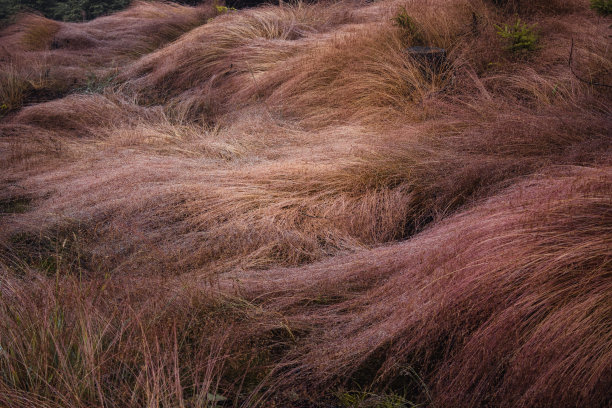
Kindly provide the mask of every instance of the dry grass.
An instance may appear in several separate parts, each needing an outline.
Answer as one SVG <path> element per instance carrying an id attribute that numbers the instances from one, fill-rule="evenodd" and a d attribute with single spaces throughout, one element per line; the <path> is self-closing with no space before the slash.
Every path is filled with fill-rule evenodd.
<path id="1" fill-rule="evenodd" d="M 241 313 L 240 307 L 206 289 L 198 291 L 182 288 L 178 294 L 152 300 L 153 287 L 135 294 L 123 291 L 122 287 L 108 280 L 84 283 L 72 277 L 48 281 L 27 273 L 20 282 L 4 276 L 2 298 L 2 380 L 0 402 L 12 406 L 154 406 L 184 406 L 203 407 L 210 406 L 210 394 L 215 395 L 225 365 L 230 356 L 227 352 L 236 340 L 230 337 L 232 323 L 223 324 L 222 320 L 235 308 L 236 319 Z M 191 311 L 186 315 L 181 312 L 186 306 Z"/>
<path id="2" fill-rule="evenodd" d="M 267 309 L 281 309 L 292 324 L 312 326 L 312 332 L 279 366 L 277 387 L 293 387 L 305 381 L 313 385 L 311 389 L 353 379 L 401 390 L 405 387 L 413 397 L 436 406 L 519 406 L 579 404 L 589 406 L 604 406 L 609 397 L 611 341 L 610 330 L 610 256 L 612 203 L 608 196 L 611 181 L 609 168 L 559 168 L 512 187 L 504 193 L 445 221 L 404 243 L 346 257 L 302 269 L 266 271 L 239 275 L 245 288 L 257 288 Z"/>
<path id="3" fill-rule="evenodd" d="M 135 3 L 130 9 L 85 23 L 51 23 L 39 17 L 27 16 L 0 34 L 2 119 L 0 135 L 0 406 L 150 406 L 207 407 L 218 393 L 232 406 L 322 406 L 337 403 L 335 391 L 360 387 L 366 395 L 389 395 L 431 406 L 605 406 L 610 400 L 610 266 L 611 116 L 609 91 L 577 79 L 566 65 L 572 38 L 576 69 L 583 77 L 600 83 L 612 67 L 606 35 L 609 22 L 589 11 L 587 2 L 387 1 L 372 3 L 296 4 L 218 13 L 210 4 L 194 8 L 160 3 Z M 515 22 L 514 12 L 538 27 L 540 48 L 529 54 L 507 52 L 493 25 Z M 448 49 L 448 63 L 433 73 L 411 59 L 404 49 L 418 42 Z M 393 23 L 398 12 L 409 14 L 417 31 Z"/>
<path id="4" fill-rule="evenodd" d="M 60 23 L 35 15 L 25 15 L 16 23 L 24 28 L 21 37 L 21 45 L 25 51 L 41 51 L 49 48 L 53 40 L 54 36 L 60 28 Z"/>
<path id="5" fill-rule="evenodd" d="M 24 103 L 37 102 L 53 99 L 75 90 L 100 87 L 104 80 L 116 76 L 119 69 L 135 59 L 164 45 L 197 26 L 216 14 L 213 6 L 206 3 L 198 7 L 189 7 L 168 3 L 135 2 L 125 11 L 84 23 L 60 23 L 35 15 L 20 16 L 15 24 L 4 29 L 0 34 L 0 71 L 12 73 L 14 80 L 0 78 L 1 83 L 9 82 L 18 89 L 7 102 L 4 89 L 0 96 L 9 111 L 20 108 Z M 37 78 L 37 83 L 30 85 Z"/>
<path id="6" fill-rule="evenodd" d="M 3 114 L 6 111 L 18 109 L 21 105 L 24 98 L 24 94 L 28 88 L 28 83 L 22 78 L 14 67 L 8 66 L 7 65 L 0 75 L 0 82 L 1 86 L 0 100 L 2 103 Z"/>

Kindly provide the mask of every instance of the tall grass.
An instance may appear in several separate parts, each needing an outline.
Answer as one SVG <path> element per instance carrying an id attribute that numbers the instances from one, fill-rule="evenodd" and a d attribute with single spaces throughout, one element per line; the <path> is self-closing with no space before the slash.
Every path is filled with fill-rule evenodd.
<path id="1" fill-rule="evenodd" d="M 3 105 L 0 140 L 0 405 L 17 406 L 319 406 L 338 404 L 360 395 L 433 406 L 605 406 L 610 400 L 610 206 L 610 96 L 607 88 L 594 85 L 611 69 L 606 35 L 609 23 L 589 11 L 587 2 L 385 1 L 371 3 L 287 4 L 220 13 L 209 3 L 194 8 L 150 1 L 86 23 L 56 23 L 29 15 L 0 33 L 0 95 Z M 538 24 L 540 48 L 518 55 L 506 50 L 494 27 L 516 21 L 516 13 L 529 24 Z M 416 43 L 447 49 L 444 66 L 430 70 L 405 50 Z M 575 70 L 594 83 L 577 79 L 566 63 L 573 38 Z M 414 30 L 394 23 L 399 13 L 410 17 Z"/>
<path id="2" fill-rule="evenodd" d="M 208 407 L 220 393 L 217 389 L 234 340 L 229 335 L 231 325 L 225 326 L 221 323 L 231 312 L 229 301 L 223 300 L 207 290 L 185 297 L 187 293 L 152 300 L 152 288 L 137 293 L 125 292 L 109 280 L 84 283 L 71 276 L 48 281 L 27 273 L 24 280 L 15 280 L 3 273 L 1 307 L 2 325 L 0 365 L 2 369 L 0 402 L 13 406 L 121 406 L 183 406 Z M 178 320 L 180 304 L 189 305 L 189 313 Z"/>
<path id="3" fill-rule="evenodd" d="M 10 111 L 20 108 L 25 103 L 55 98 L 88 85 L 92 78 L 102 78 L 115 75 L 118 68 L 133 60 L 170 42 L 191 29 L 205 23 L 207 19 L 215 15 L 214 7 L 208 3 L 197 7 L 189 7 L 166 3 L 135 2 L 130 8 L 121 12 L 84 23 L 63 23 L 28 14 L 19 17 L 15 23 L 0 32 L 0 71 L 13 74 L 20 82 L 21 93 L 13 93 L 14 100 L 0 101 L 0 105 L 4 103 Z M 34 78 L 44 79 L 32 88 L 25 85 Z"/>
<path id="4" fill-rule="evenodd" d="M 340 380 L 361 379 L 362 383 L 412 392 L 411 399 L 439 406 L 531 406 L 539 404 L 563 405 L 576 403 L 595 406 L 605 405 L 609 395 L 609 367 L 605 366 L 610 352 L 609 288 L 610 232 L 609 168 L 560 168 L 522 183 L 464 213 L 457 215 L 404 243 L 338 259 L 301 269 L 268 271 L 245 277 L 247 287 L 259 284 L 268 308 L 281 307 L 292 321 L 303 321 L 317 328 L 279 367 L 278 384 L 281 388 L 307 381 L 324 388 Z M 315 300 L 336 298 L 330 304 Z M 413 369 L 420 379 L 410 376 Z"/>

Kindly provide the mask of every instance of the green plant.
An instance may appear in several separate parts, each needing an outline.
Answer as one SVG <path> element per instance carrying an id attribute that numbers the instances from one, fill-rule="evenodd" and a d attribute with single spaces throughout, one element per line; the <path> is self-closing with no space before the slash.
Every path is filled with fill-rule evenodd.
<path id="1" fill-rule="evenodd" d="M 232 11 L 236 11 L 237 9 L 233 7 L 231 7 L 215 5 L 215 9 L 218 15 L 225 14 Z M 214 18 L 209 18 L 208 17 L 207 22 L 211 22 Z"/>
<path id="2" fill-rule="evenodd" d="M 607 15 L 605 16 L 612 14 L 612 0 L 591 0 L 590 3 L 591 8 L 601 15 Z"/>
<path id="3" fill-rule="evenodd" d="M 413 45 L 424 45 L 424 36 L 423 31 L 416 21 L 410 16 L 405 8 L 401 7 L 397 14 L 392 18 L 392 20 L 396 26 L 400 28 L 411 40 Z"/>
<path id="4" fill-rule="evenodd" d="M 222 6 L 216 5 L 215 8 L 217 12 L 217 13 L 222 14 L 232 11 L 236 11 L 236 8 L 232 7 Z"/>
<path id="5" fill-rule="evenodd" d="M 72 229 L 68 228 L 46 233 L 18 233 L 10 236 L 10 251 L 15 255 L 15 259 L 19 259 L 21 264 L 26 265 L 43 273 L 49 277 L 60 273 L 65 274 L 75 273 L 78 277 L 90 260 L 89 254 L 84 251 L 83 237 L 81 227 L 77 226 Z M 22 213 L 28 210 L 29 201 L 22 200 L 3 204 L 5 211 L 15 213 Z"/>
<path id="6" fill-rule="evenodd" d="M 358 407 L 367 399 L 368 395 L 368 391 L 347 391 L 338 393 L 337 397 L 339 401 L 342 406 L 347 408 Z"/>
<path id="7" fill-rule="evenodd" d="M 514 25 L 510 25 L 504 24 L 503 27 L 499 25 L 495 26 L 498 35 L 509 43 L 506 49 L 513 52 L 532 51 L 536 49 L 538 40 L 538 36 L 534 29 L 536 25 L 529 26 L 522 22 L 519 17 Z"/>
<path id="8" fill-rule="evenodd" d="M 81 92 L 87 94 L 93 94 L 102 93 L 104 89 L 113 85 L 118 73 L 114 72 L 108 73 L 102 76 L 95 75 L 97 73 L 90 72 L 87 76 L 87 82 L 81 88 L 77 89 L 77 92 Z"/>

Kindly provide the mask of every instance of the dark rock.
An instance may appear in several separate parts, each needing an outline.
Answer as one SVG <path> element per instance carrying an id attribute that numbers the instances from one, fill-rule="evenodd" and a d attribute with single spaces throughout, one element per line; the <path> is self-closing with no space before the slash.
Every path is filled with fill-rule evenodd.
<path id="1" fill-rule="evenodd" d="M 424 69 L 429 72 L 441 72 L 444 68 L 447 58 L 447 54 L 445 49 L 436 47 L 416 46 L 407 48 L 406 52 Z"/>

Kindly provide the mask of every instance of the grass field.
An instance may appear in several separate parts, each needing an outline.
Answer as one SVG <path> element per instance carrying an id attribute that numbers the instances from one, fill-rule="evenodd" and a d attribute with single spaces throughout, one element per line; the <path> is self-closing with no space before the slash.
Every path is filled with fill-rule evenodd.
<path id="1" fill-rule="evenodd" d="M 13 407 L 532 407 L 609 407 L 612 402 L 612 149 L 610 16 L 600 15 L 607 3 L 582 0 L 379 0 L 270 5 L 235 11 L 207 3 L 196 7 L 137 1 L 129 9 L 84 23 L 63 23 L 28 14 L 0 32 L 0 406 Z M 448 58 L 435 69 L 410 56 L 406 48 L 416 44 L 444 48 Z"/>

